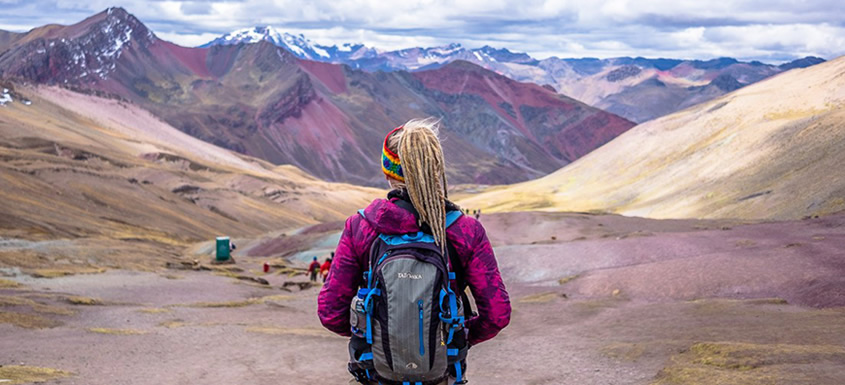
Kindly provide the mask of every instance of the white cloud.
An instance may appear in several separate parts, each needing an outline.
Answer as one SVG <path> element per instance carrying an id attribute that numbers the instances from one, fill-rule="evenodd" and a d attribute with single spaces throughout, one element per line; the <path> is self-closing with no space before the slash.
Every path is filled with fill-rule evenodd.
<path id="1" fill-rule="evenodd" d="M 189 46 L 189 47 L 202 45 L 220 36 L 214 33 L 192 34 L 181 34 L 169 32 L 156 32 L 156 36 L 162 39 L 184 46 Z"/>
<path id="2" fill-rule="evenodd" d="M 599 0 L 595 1 L 547 0 L 415 0 L 392 2 L 373 0 L 226 0 L 159 1 L 115 0 L 40 0 L 20 1 L 0 0 L 0 28 L 9 27 L 18 31 L 53 22 L 69 24 L 112 5 L 122 6 L 145 22 L 159 36 L 183 45 L 196 45 L 233 30 L 258 25 L 270 25 L 292 33 L 300 33 L 322 44 L 360 43 L 385 49 L 440 45 L 456 42 L 472 47 L 488 44 L 529 53 L 540 58 L 548 56 L 652 56 L 705 59 L 720 56 L 777 61 L 808 55 L 830 58 L 845 54 L 845 12 L 841 0 L 792 1 L 788 0 L 741 0 L 710 2 L 683 0 Z"/>

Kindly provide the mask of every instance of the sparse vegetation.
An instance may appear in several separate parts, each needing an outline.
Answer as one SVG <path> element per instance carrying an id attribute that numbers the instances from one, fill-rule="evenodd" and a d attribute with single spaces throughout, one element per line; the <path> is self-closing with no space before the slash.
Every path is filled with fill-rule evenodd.
<path id="1" fill-rule="evenodd" d="M 255 326 L 244 329 L 248 332 L 275 335 L 295 335 L 302 336 L 325 337 L 334 337 L 334 335 L 322 329 L 298 328 L 287 328 L 268 326 Z"/>
<path id="2" fill-rule="evenodd" d="M 550 302 L 558 298 L 562 297 L 561 294 L 554 292 L 547 292 L 543 293 L 540 293 L 526 296 L 518 300 L 521 303 L 545 303 Z"/>
<path id="3" fill-rule="evenodd" d="M 185 326 L 186 324 L 184 321 L 177 319 L 173 320 L 170 320 L 164 321 L 158 324 L 158 326 L 169 328 L 176 328 Z"/>
<path id="4" fill-rule="evenodd" d="M 63 307 L 49 305 L 38 302 L 31 299 L 19 296 L 0 296 L 0 306 L 24 306 L 28 307 L 34 311 L 40 313 L 62 315 L 71 315 L 75 313 L 74 311 Z"/>
<path id="5" fill-rule="evenodd" d="M 147 334 L 148 332 L 143 330 L 131 329 L 106 328 L 105 328 L 88 328 L 87 330 L 91 332 L 96 333 L 114 335 L 138 335 Z"/>
<path id="6" fill-rule="evenodd" d="M 171 311 L 170 309 L 162 308 L 146 308 L 138 310 L 138 312 L 150 314 L 154 314 L 167 313 Z"/>
<path id="7" fill-rule="evenodd" d="M 14 281 L 4 279 L 0 279 L 0 288 L 17 288 L 23 286 L 19 283 Z"/>
<path id="8" fill-rule="evenodd" d="M 40 278 L 55 278 L 79 274 L 98 274 L 103 273 L 107 270 L 104 268 L 100 268 L 90 267 L 88 268 L 77 268 L 55 269 L 37 269 L 32 271 L 31 274 L 33 277 Z"/>
<path id="9" fill-rule="evenodd" d="M 831 362 L 837 365 L 845 364 L 845 347 L 829 345 L 808 345 L 760 344 L 725 342 L 696 343 L 687 350 L 672 358 L 671 365 L 660 371 L 651 385 L 683 384 L 687 385 L 732 383 L 739 384 L 757 385 L 782 383 L 787 384 L 813 384 L 812 378 L 821 378 L 813 371 L 823 371 L 824 365 L 815 365 L 824 362 Z"/>
<path id="10" fill-rule="evenodd" d="M 634 362 L 643 356 L 646 351 L 645 343 L 623 343 L 619 342 L 606 345 L 601 349 L 601 353 L 606 356 L 612 358 L 624 361 Z"/>
<path id="11" fill-rule="evenodd" d="M 37 315 L 8 312 L 0 312 L 0 323 L 6 323 L 23 328 L 34 329 L 50 328 L 62 325 L 60 322 L 45 318 Z"/>
<path id="12" fill-rule="evenodd" d="M 72 376 L 72 373 L 50 368 L 36 367 L 20 365 L 9 365 L 7 366 L 0 366 L 0 382 L 11 385 L 17 384 L 34 383 L 43 383 L 54 379 Z"/>
<path id="13" fill-rule="evenodd" d="M 559 279 L 558 281 L 559 285 L 563 285 L 570 282 L 574 280 L 580 276 L 579 274 L 574 274 L 576 275 L 572 275 Z"/>
<path id="14" fill-rule="evenodd" d="M 69 302 L 74 305 L 82 305 L 89 306 L 102 305 L 104 304 L 101 300 L 93 298 L 86 297 L 80 296 L 70 296 L 65 299 Z"/>
<path id="15" fill-rule="evenodd" d="M 258 297 L 237 301 L 213 302 L 201 302 L 183 305 L 172 305 L 175 306 L 209 308 L 224 308 L 243 307 L 258 304 L 262 304 L 271 301 L 276 301 L 292 299 L 294 297 L 287 295 L 272 295 L 270 296 Z"/>

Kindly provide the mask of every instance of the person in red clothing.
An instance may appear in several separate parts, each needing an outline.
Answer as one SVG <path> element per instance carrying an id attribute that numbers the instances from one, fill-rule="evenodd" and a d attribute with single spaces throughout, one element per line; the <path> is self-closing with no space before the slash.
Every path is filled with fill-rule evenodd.
<path id="1" fill-rule="evenodd" d="M 315 282 L 317 281 L 317 275 L 319 272 L 321 267 L 319 261 L 318 263 L 317 256 L 313 257 L 312 263 L 309 265 L 308 272 L 310 275 L 310 281 Z"/>
<path id="2" fill-rule="evenodd" d="M 422 232 L 432 235 L 436 244 L 447 250 L 452 269 L 458 276 L 455 293 L 462 293 L 469 287 L 477 308 L 477 314 L 467 310 L 470 302 L 465 301 L 465 329 L 467 346 L 477 345 L 496 336 L 510 322 L 511 308 L 508 294 L 499 272 L 495 255 L 482 225 L 469 215 L 462 215 L 450 225 L 446 227 L 446 212 L 461 212 L 459 207 L 447 200 L 447 189 L 442 150 L 437 135 L 438 129 L 436 121 L 427 119 L 411 121 L 389 133 L 384 142 L 382 169 L 392 190 L 385 199 L 377 199 L 361 212 L 348 218 L 337 247 L 330 274 L 318 297 L 318 316 L 324 327 L 342 336 L 352 336 L 350 317 L 350 304 L 360 288 L 368 287 L 363 275 L 368 269 L 370 249 L 376 238 L 382 235 L 398 235 Z M 368 379 L 361 379 L 354 371 L 350 360 L 350 370 L 359 382 L 368 383 Z M 350 343 L 350 351 L 354 351 L 357 336 Z"/>
<path id="3" fill-rule="evenodd" d="M 326 260 L 320 267 L 320 274 L 322 278 L 322 281 L 325 282 L 331 267 L 332 257 L 330 257 L 326 259 Z M 333 257 L 334 253 L 332 253 Z"/>

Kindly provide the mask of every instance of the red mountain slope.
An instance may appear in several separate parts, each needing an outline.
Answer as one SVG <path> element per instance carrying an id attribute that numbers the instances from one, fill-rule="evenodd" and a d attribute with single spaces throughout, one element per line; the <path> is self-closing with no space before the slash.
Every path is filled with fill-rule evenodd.
<path id="1" fill-rule="evenodd" d="M 201 139 L 279 164 L 293 164 L 323 179 L 366 184 L 382 184 L 377 158 L 384 133 L 411 118 L 433 116 L 441 118 L 451 182 L 500 183 L 517 182 L 545 175 L 589 152 L 632 127 L 633 123 L 533 84 L 516 82 L 466 62 L 456 62 L 433 71 L 417 72 L 367 73 L 339 65 L 298 60 L 291 53 L 267 43 L 187 49 L 159 39 L 139 21 L 120 8 L 112 8 L 72 26 L 52 26 L 34 30 L 10 44 L 10 48 L 0 55 L 0 76 L 51 84 L 62 84 L 78 90 L 112 95 L 141 105 L 177 128 Z"/>

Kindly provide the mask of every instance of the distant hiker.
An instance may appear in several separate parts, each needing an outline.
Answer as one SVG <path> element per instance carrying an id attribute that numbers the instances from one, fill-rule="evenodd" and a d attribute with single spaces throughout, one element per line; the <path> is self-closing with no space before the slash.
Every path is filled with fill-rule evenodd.
<path id="1" fill-rule="evenodd" d="M 317 281 L 317 275 L 320 269 L 320 264 L 318 261 L 316 256 L 314 256 L 312 262 L 309 267 L 308 272 L 310 275 L 310 281 L 315 282 Z"/>
<path id="2" fill-rule="evenodd" d="M 475 219 L 478 220 L 480 219 L 481 211 L 480 209 L 479 209 L 475 211 Z"/>
<path id="3" fill-rule="evenodd" d="M 327 258 L 325 262 L 321 265 L 320 270 L 320 274 L 322 278 L 322 282 L 325 282 L 331 266 L 332 258 L 330 257 L 331 258 Z"/>
<path id="4" fill-rule="evenodd" d="M 499 273 L 493 250 L 482 225 L 447 199 L 447 190 L 443 156 L 436 121 L 412 120 L 387 134 L 383 146 L 382 169 L 392 190 L 385 199 L 377 199 L 359 213 L 348 218 L 337 249 L 331 272 L 318 297 L 318 315 L 324 327 L 338 334 L 351 337 L 349 370 L 358 382 L 365 384 L 442 384 L 465 383 L 466 355 L 469 348 L 494 337 L 510 322 L 511 307 L 508 294 Z M 479 314 L 472 312 L 465 287 L 470 287 Z"/>

